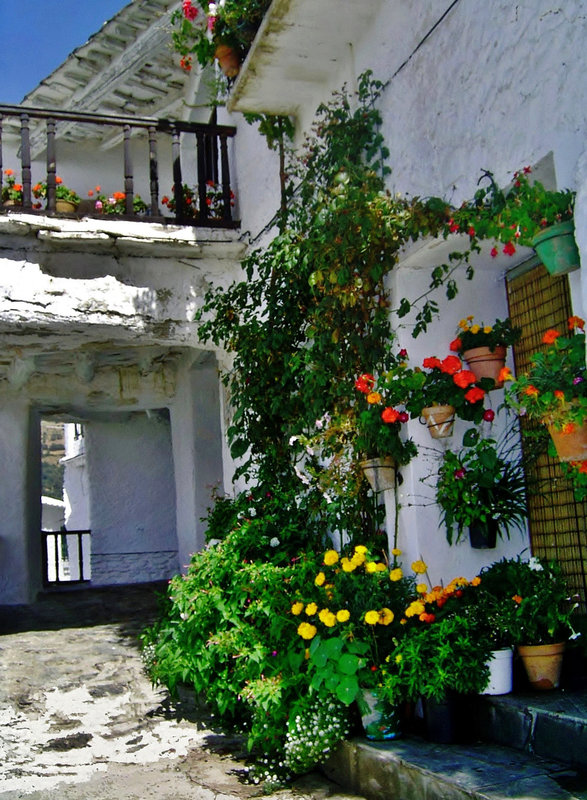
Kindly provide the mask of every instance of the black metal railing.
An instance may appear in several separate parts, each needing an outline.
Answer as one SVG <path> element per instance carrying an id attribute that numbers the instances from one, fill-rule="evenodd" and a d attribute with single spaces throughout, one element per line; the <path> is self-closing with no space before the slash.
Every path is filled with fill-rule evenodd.
<path id="1" fill-rule="evenodd" d="M 64 530 L 62 531 L 42 531 L 43 575 L 45 585 L 82 583 L 89 581 L 90 538 L 91 530 Z"/>
<path id="2" fill-rule="evenodd" d="M 59 123 L 107 126 L 122 132 L 124 175 L 124 216 L 149 221 L 172 220 L 178 224 L 231 228 L 237 225 L 232 216 L 233 194 L 230 178 L 228 140 L 236 134 L 236 127 L 151 118 L 128 117 L 82 112 L 72 112 L 42 109 L 0 104 L 0 197 L 3 183 L 2 138 L 4 120 L 15 120 L 20 127 L 20 156 L 22 192 L 22 209 L 28 213 L 36 213 L 33 203 L 31 144 L 31 121 L 44 120 L 46 129 L 46 207 L 42 213 L 56 214 L 57 166 L 57 127 Z M 148 168 L 150 197 L 145 216 L 137 216 L 134 209 L 134 176 L 131 141 L 135 131 L 146 132 L 148 142 Z M 160 135 L 171 137 L 173 189 L 172 217 L 163 215 L 160 209 L 157 145 Z M 184 183 L 182 168 L 182 134 L 192 134 L 195 139 L 195 148 L 189 152 L 194 161 L 197 177 L 196 197 L 186 197 L 183 187 Z M 209 187 L 211 183 L 218 187 L 211 210 Z"/>

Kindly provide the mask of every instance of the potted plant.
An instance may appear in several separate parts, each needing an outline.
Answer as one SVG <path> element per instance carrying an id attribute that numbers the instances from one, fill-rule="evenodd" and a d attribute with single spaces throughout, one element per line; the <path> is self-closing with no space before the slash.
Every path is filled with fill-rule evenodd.
<path id="1" fill-rule="evenodd" d="M 474 317 L 470 316 L 459 322 L 457 336 L 450 344 L 450 350 L 454 352 L 460 352 L 471 370 L 476 376 L 478 381 L 485 377 L 494 380 L 494 388 L 500 388 L 504 384 L 499 379 L 500 372 L 505 364 L 507 347 L 518 341 L 521 335 L 521 328 L 513 327 L 509 318 L 502 321 L 498 319 L 491 325 L 473 323 Z"/>
<path id="2" fill-rule="evenodd" d="M 418 586 L 419 594 L 407 607 L 403 634 L 388 659 L 382 690 L 390 702 L 423 700 L 428 737 L 434 741 L 449 743 L 460 737 L 459 722 L 461 700 L 468 695 L 481 692 L 487 685 L 489 674 L 488 662 L 491 649 L 490 639 L 481 635 L 476 620 L 468 611 L 467 595 L 474 592 L 479 579 L 471 581 L 458 576 L 445 587 L 435 586 L 427 592 L 425 584 Z"/>
<path id="3" fill-rule="evenodd" d="M 107 196 L 103 194 L 98 194 L 95 201 L 95 210 L 99 213 L 111 215 L 123 215 L 127 213 L 126 208 L 126 193 L 117 191 Z M 147 205 L 137 193 L 133 197 L 133 214 L 144 214 L 148 209 Z"/>
<path id="4" fill-rule="evenodd" d="M 578 605 L 569 595 L 569 591 L 560 566 L 557 562 L 533 557 L 525 562 L 519 557 L 515 559 L 504 559 L 492 565 L 481 575 L 487 591 L 510 604 L 509 622 L 513 640 L 523 661 L 531 685 L 537 689 L 555 689 L 559 683 L 561 667 L 566 641 L 577 636 L 572 625 L 572 615 Z"/>
<path id="5" fill-rule="evenodd" d="M 56 204 L 56 211 L 60 213 L 74 213 L 80 201 L 78 194 L 63 184 L 63 180 L 60 176 L 56 176 L 55 179 L 56 186 L 55 190 Z M 38 199 L 46 199 L 47 195 L 47 182 L 35 184 L 32 189 L 33 196 Z"/>
<path id="6" fill-rule="evenodd" d="M 23 189 L 22 184 L 16 182 L 13 169 L 8 168 L 4 170 L 5 182 L 2 186 L 0 195 L 2 203 L 5 207 L 18 206 L 22 205 L 23 199 Z"/>
<path id="7" fill-rule="evenodd" d="M 529 418 L 546 425 L 561 461 L 581 462 L 587 459 L 587 380 L 585 360 L 585 344 L 584 321 L 575 315 L 568 319 L 568 332 L 566 336 L 556 329 L 547 330 L 542 339 L 545 349 L 533 355 L 528 371 L 514 379 L 508 370 L 504 377 L 512 381 L 506 393 L 506 402 Z"/>
<path id="8" fill-rule="evenodd" d="M 222 219 L 224 215 L 224 203 L 222 187 L 211 180 L 206 182 L 206 196 L 207 216 L 211 219 Z M 193 218 L 197 216 L 199 208 L 199 202 L 198 187 L 191 187 L 185 183 L 183 185 L 184 215 Z M 176 208 L 176 203 L 172 186 L 172 191 L 170 196 L 164 195 L 161 199 L 162 204 L 168 208 L 171 212 L 175 212 Z M 231 190 L 230 195 L 230 204 L 232 208 L 235 203 L 235 195 Z"/>
<path id="9" fill-rule="evenodd" d="M 405 404 L 412 418 L 424 417 L 433 438 L 441 438 L 450 435 L 455 415 L 465 420 L 481 422 L 484 412 L 483 401 L 486 393 L 484 388 L 477 384 L 477 379 L 472 371 L 464 369 L 461 359 L 452 353 L 441 360 L 436 357 L 428 357 L 423 360 L 422 369 L 418 368 L 405 375 L 405 383 L 408 390 L 408 395 Z"/>
<path id="10" fill-rule="evenodd" d="M 362 468 L 374 491 L 377 492 L 395 485 L 395 466 L 408 463 L 417 453 L 417 448 L 411 439 L 404 440 L 400 437 L 401 425 L 409 421 L 409 413 L 394 407 L 402 394 L 395 385 L 388 398 L 386 391 L 390 384 L 389 373 L 385 378 L 377 380 L 371 373 L 362 373 L 355 382 L 355 387 L 359 393 L 358 401 L 348 412 L 353 421 L 353 449 L 360 459 Z"/>
<path id="11" fill-rule="evenodd" d="M 377 719 L 367 721 L 367 736 L 374 739 L 395 738 L 399 733 L 397 707 L 385 708 L 378 691 L 383 685 L 387 657 L 402 634 L 404 612 L 415 589 L 415 578 L 405 576 L 395 560 L 389 566 L 384 556 L 371 552 L 365 546 L 359 545 L 341 557 L 335 549 L 325 552 L 322 567 L 308 591 L 299 596 L 292 605 L 291 612 L 299 621 L 297 631 L 307 646 L 306 655 L 311 687 L 318 691 L 327 690 L 346 706 L 356 701 L 366 717 L 371 718 L 374 712 Z"/>
<path id="12" fill-rule="evenodd" d="M 237 75 L 249 49 L 265 13 L 270 4 L 270 0 L 224 0 L 224 2 L 210 3 L 201 1 L 196 4 L 190 0 L 184 0 L 181 10 L 174 11 L 171 19 L 175 27 L 172 35 L 174 47 L 183 56 L 179 64 L 188 72 L 192 67 L 193 54 L 201 66 L 205 67 L 216 59 L 227 78 L 232 79 Z"/>
<path id="13" fill-rule="evenodd" d="M 454 212 L 448 223 L 448 232 L 466 232 L 473 242 L 479 239 L 493 239 L 503 244 L 503 253 L 513 256 L 518 245 L 534 247 L 551 274 L 561 274 L 578 268 L 580 264 L 578 251 L 574 239 L 574 207 L 575 193 L 569 190 L 548 190 L 538 181 L 531 181 L 532 168 L 528 166 L 514 173 L 512 185 L 505 190 L 498 186 L 491 171 L 484 171 L 481 177 L 489 183 L 477 191 L 473 199 Z M 496 245 L 490 253 L 496 258 L 499 251 Z M 556 241 L 561 242 L 561 252 L 556 251 Z M 552 252 L 552 261 L 545 249 Z"/>
<path id="14" fill-rule="evenodd" d="M 468 527 L 471 545 L 476 548 L 495 547 L 497 535 L 509 537 L 512 529 L 523 530 L 527 517 L 525 475 L 520 459 L 508 460 L 500 454 L 495 439 L 477 437 L 471 446 L 465 447 L 459 452 L 446 451 L 442 458 L 436 490 L 436 502 L 440 505 L 442 521 L 446 528 L 446 534 L 449 545 L 458 542 Z"/>

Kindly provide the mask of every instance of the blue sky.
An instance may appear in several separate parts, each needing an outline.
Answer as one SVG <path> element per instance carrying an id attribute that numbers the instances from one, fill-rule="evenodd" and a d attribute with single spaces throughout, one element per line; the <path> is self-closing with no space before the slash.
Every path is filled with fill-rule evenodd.
<path id="1" fill-rule="evenodd" d="M 129 0 L 0 0 L 0 29 L 2 37 L 0 48 L 0 103 L 16 104 L 45 77 L 61 64 L 72 51 L 81 45 L 109 19 L 127 4 Z"/>

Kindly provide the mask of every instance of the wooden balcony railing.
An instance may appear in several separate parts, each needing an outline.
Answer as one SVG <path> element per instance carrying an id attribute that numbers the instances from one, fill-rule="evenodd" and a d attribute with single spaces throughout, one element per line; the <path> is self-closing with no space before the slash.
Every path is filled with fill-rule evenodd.
<path id="1" fill-rule="evenodd" d="M 0 197 L 3 183 L 2 139 L 3 125 L 20 128 L 20 146 L 19 151 L 22 191 L 22 211 L 56 215 L 56 178 L 58 173 L 56 137 L 58 125 L 98 125 L 118 129 L 122 137 L 123 159 L 124 212 L 122 218 L 142 219 L 148 222 L 171 222 L 184 225 L 234 228 L 239 224 L 233 220 L 232 211 L 234 194 L 231 187 L 229 163 L 228 140 L 236 134 L 236 127 L 204 124 L 153 118 L 139 118 L 79 112 L 69 112 L 0 104 Z M 42 137 L 42 124 L 35 121 L 45 121 L 46 137 L 46 203 L 41 212 L 34 208 L 31 168 L 31 126 L 40 124 Z M 134 211 L 135 191 L 131 139 L 135 131 L 146 132 L 148 143 L 148 162 L 145 166 L 149 177 L 150 196 L 144 214 L 138 215 Z M 173 209 L 168 216 L 162 212 L 159 194 L 159 169 L 157 147 L 160 136 L 171 136 L 171 172 L 173 181 Z M 197 178 L 193 196 L 184 192 L 184 178 L 182 172 L 182 156 L 193 161 L 191 174 L 196 173 Z M 83 216 L 95 216 L 91 209 L 87 214 L 87 201 Z M 194 147 L 189 142 L 190 135 L 194 140 Z M 0 205 L 0 212 L 7 210 Z M 35 130 L 35 141 L 39 134 Z"/>

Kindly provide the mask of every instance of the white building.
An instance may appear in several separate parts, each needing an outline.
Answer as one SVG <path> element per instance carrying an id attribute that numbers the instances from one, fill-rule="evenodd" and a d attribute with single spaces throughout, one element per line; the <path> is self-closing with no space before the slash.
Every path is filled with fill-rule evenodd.
<path id="1" fill-rule="evenodd" d="M 538 0 L 510 3 L 368 0 L 274 0 L 218 121 L 237 129 L 226 141 L 231 185 L 236 193 L 240 228 L 219 225 L 194 227 L 105 217 L 77 219 L 12 212 L 0 214 L 0 496 L 4 510 L 0 531 L 0 604 L 27 602 L 42 588 L 38 459 L 40 415 L 85 425 L 88 516 L 81 521 L 92 529 L 92 584 L 161 579 L 178 570 L 205 541 L 202 521 L 213 487 L 229 487 L 232 470 L 222 432 L 226 417 L 217 373 L 224 356 L 202 348 L 192 318 L 207 284 L 237 277 L 248 238 L 260 233 L 278 206 L 277 158 L 242 117 L 243 112 L 283 113 L 295 116 L 298 147 L 318 105 L 369 68 L 386 85 L 379 101 L 392 170 L 388 188 L 395 192 L 445 196 L 456 204 L 473 196 L 481 169 L 491 169 L 502 186 L 521 165 L 538 165 L 544 182 L 577 190 L 576 236 L 584 264 L 587 258 L 587 123 L 585 102 L 585 17 L 580 0 L 557 6 Z M 25 99 L 25 107 L 125 116 L 209 122 L 207 73 L 182 74 L 169 44 L 169 11 L 181 4 L 170 0 L 134 0 Z M 149 124 L 134 132 L 81 118 L 57 125 L 57 174 L 80 193 L 99 184 L 107 194 L 122 189 L 132 170 L 135 192 L 148 199 L 154 187 L 149 175 Z M 430 354 L 430 342 L 451 341 L 457 320 L 468 313 L 483 319 L 505 318 L 514 303 L 512 281 L 522 281 L 531 306 L 550 315 L 539 295 L 542 272 L 518 278 L 512 258 L 490 259 L 488 252 L 477 257 L 475 281 L 461 284 L 458 301 L 444 305 L 428 336 L 413 340 L 404 321 L 397 332 L 416 362 Z M 438 530 L 438 510 L 411 504 L 427 468 L 420 459 L 404 472 L 399 539 L 410 558 L 426 553 L 435 577 L 474 573 L 489 559 L 465 545 L 450 548 Z M 157 133 L 158 197 L 169 192 L 180 140 L 183 175 L 193 185 L 196 176 L 195 135 L 162 128 Z M 445 243 L 431 241 L 409 250 L 389 278 L 394 293 L 413 295 L 429 281 L 429 268 L 444 258 Z M 30 117 L 32 182 L 46 179 L 48 146 L 44 124 Z M 560 280 L 565 307 L 582 316 L 587 306 L 587 283 L 584 268 Z M 2 164 L 20 170 L 20 133 L 3 110 Z M 543 524 L 533 546 L 552 555 L 558 523 L 556 514 Z M 530 546 L 528 537 L 515 535 L 490 557 L 515 554 Z M 586 537 L 584 507 L 574 514 L 578 552 Z M 425 443 L 427 432 L 411 422 L 413 439 Z M 207 158 L 221 174 L 220 157 Z"/>

